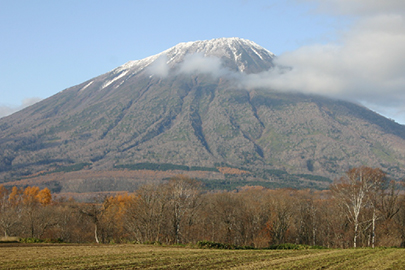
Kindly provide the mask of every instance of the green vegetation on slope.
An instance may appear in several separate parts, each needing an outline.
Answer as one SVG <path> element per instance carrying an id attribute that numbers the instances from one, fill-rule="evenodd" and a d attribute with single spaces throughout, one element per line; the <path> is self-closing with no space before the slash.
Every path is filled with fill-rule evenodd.
<path id="1" fill-rule="evenodd" d="M 118 164 L 114 166 L 115 168 L 119 169 L 140 170 L 149 170 L 164 171 L 173 170 L 194 171 L 210 171 L 219 172 L 217 168 L 207 167 L 195 166 L 175 165 L 177 164 L 163 163 L 161 164 L 157 163 L 153 163 L 145 162 L 145 163 L 123 164 Z"/>

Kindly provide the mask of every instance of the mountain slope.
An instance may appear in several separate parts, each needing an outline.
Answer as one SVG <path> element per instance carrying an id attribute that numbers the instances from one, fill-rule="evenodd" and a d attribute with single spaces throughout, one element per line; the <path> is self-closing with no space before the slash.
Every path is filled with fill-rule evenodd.
<path id="1" fill-rule="evenodd" d="M 236 82 L 239 75 L 265 71 L 273 67 L 273 54 L 253 42 L 237 38 L 223 39 L 182 43 L 159 54 L 141 60 L 129 62 L 107 73 L 61 92 L 28 108 L 0 120 L 0 181 L 11 181 L 40 172 L 50 172 L 68 168 L 95 170 L 112 170 L 118 168 L 128 168 L 139 163 L 170 164 L 211 168 L 222 166 L 241 168 L 252 172 L 246 179 L 258 179 L 262 181 L 274 181 L 275 177 L 272 173 L 282 171 L 298 175 L 318 175 L 332 179 L 340 175 L 351 166 L 364 165 L 383 168 L 395 178 L 405 176 L 405 127 L 383 117 L 359 105 L 317 96 L 278 92 L 270 89 L 245 89 Z"/>

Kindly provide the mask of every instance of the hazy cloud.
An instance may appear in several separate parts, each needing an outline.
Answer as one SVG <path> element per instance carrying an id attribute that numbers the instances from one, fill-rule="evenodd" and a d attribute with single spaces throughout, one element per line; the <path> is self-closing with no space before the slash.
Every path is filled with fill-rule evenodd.
<path id="1" fill-rule="evenodd" d="M 301 91 L 307 93 L 321 94 L 348 99 L 354 99 L 371 103 L 377 103 L 386 102 L 392 105 L 405 101 L 404 91 L 405 87 L 405 32 L 405 23 L 403 18 L 399 16 L 378 16 L 360 22 L 340 40 L 340 44 L 316 45 L 303 47 L 295 51 L 282 54 L 275 61 L 277 65 L 291 68 L 287 70 L 274 70 L 247 78 L 247 84 L 259 86 L 268 86 L 282 90 Z"/>
<path id="2" fill-rule="evenodd" d="M 405 1 L 401 0 L 293 0 L 296 2 L 306 2 L 313 3 L 317 4 L 316 12 L 327 13 L 337 15 L 343 15 L 366 16 L 370 16 L 378 14 L 397 13 L 404 13 L 405 7 Z"/>
<path id="3" fill-rule="evenodd" d="M 40 101 L 41 99 L 42 98 L 33 97 L 31 98 L 27 98 L 23 99 L 20 106 L 14 106 L 0 105 L 0 118 L 7 116 L 13 113 L 23 109 Z"/>
<path id="4" fill-rule="evenodd" d="M 222 67 L 221 60 L 217 57 L 209 56 L 205 57 L 203 53 L 195 53 L 193 54 L 189 54 L 184 57 L 184 62 L 180 63 L 179 70 L 180 73 L 185 73 L 187 74 L 196 72 L 205 73 L 210 73 L 214 75 L 220 76 L 226 71 Z"/>
<path id="5" fill-rule="evenodd" d="M 150 65 L 148 67 L 148 72 L 152 74 L 152 75 L 156 75 L 160 77 L 165 77 L 168 75 L 169 71 L 169 67 L 167 64 L 167 56 L 165 53 L 158 58 Z"/>
<path id="6" fill-rule="evenodd" d="M 11 114 L 16 111 L 14 108 L 7 106 L 4 105 L 0 106 L 0 118 L 4 117 Z"/>
<path id="7" fill-rule="evenodd" d="M 401 119 L 405 102 L 405 1 L 383 0 L 296 0 L 302 2 L 313 2 L 318 3 L 317 12 L 327 12 L 342 15 L 357 15 L 356 19 L 350 29 L 342 33 L 336 42 L 324 45 L 318 44 L 302 47 L 294 51 L 282 54 L 275 59 L 275 63 L 279 66 L 290 67 L 282 69 L 280 68 L 259 74 L 246 76 L 244 80 L 244 86 L 260 86 L 287 91 L 297 91 L 324 95 L 361 102 L 371 108 L 383 112 L 389 112 L 389 116 Z"/>
<path id="8" fill-rule="evenodd" d="M 170 72 L 174 72 L 174 74 L 191 74 L 196 72 L 201 73 L 210 74 L 216 77 L 223 76 L 230 74 L 230 70 L 227 69 L 222 66 L 222 63 L 220 58 L 213 56 L 206 56 L 202 53 L 192 53 L 190 54 L 186 54 L 182 62 L 172 64 L 168 64 L 168 59 L 167 55 L 163 55 L 156 59 L 148 68 L 148 72 L 152 75 L 156 75 L 160 77 L 166 77 Z"/>

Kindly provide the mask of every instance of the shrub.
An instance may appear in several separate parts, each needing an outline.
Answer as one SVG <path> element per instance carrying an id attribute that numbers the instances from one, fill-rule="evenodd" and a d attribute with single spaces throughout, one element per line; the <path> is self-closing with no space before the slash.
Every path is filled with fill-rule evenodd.
<path id="1" fill-rule="evenodd" d="M 222 249 L 254 249 L 254 247 L 248 246 L 238 246 L 230 244 L 221 243 L 208 241 L 199 241 L 198 240 L 197 245 L 199 248 L 203 248 Z"/>
<path id="2" fill-rule="evenodd" d="M 143 244 L 148 245 L 159 245 L 159 246 L 163 244 L 159 241 L 145 241 L 147 242 L 143 242 Z"/>
<path id="3" fill-rule="evenodd" d="M 325 247 L 319 246 L 314 246 L 304 245 L 288 243 L 284 243 L 284 244 L 271 245 L 268 249 L 291 249 L 295 250 L 312 249 L 325 249 Z"/>
<path id="4" fill-rule="evenodd" d="M 44 240 L 36 238 L 21 238 L 20 241 L 22 243 L 40 243 L 44 242 Z"/>
<path id="5" fill-rule="evenodd" d="M 235 249 L 235 246 L 233 245 L 220 243 L 208 241 L 198 241 L 197 244 L 198 247 L 201 248 L 205 248 L 222 249 Z"/>

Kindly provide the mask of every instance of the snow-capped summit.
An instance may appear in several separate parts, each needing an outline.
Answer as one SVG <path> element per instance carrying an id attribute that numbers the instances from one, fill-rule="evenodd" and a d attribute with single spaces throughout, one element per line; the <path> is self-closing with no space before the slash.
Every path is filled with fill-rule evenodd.
<path id="1" fill-rule="evenodd" d="M 238 38 L 232 37 L 234 38 L 220 38 L 209 40 L 179 43 L 179 44 L 160 53 L 141 60 L 131 61 L 119 67 L 114 71 L 118 73 L 119 72 L 130 69 L 132 73 L 138 73 L 159 59 L 165 56 L 165 61 L 168 66 L 172 68 L 178 64 L 183 62 L 186 56 L 194 54 L 198 54 L 207 57 L 218 57 L 221 61 L 223 66 L 234 71 L 249 73 L 256 73 L 270 69 L 273 65 L 274 54 L 266 49 L 251 41 L 246 39 Z"/>

